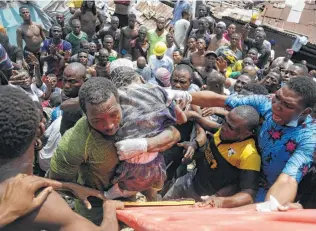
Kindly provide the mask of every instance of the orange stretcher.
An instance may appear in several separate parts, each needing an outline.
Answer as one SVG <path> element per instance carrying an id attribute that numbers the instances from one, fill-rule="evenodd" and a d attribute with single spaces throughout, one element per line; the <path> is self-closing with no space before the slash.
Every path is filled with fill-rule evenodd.
<path id="1" fill-rule="evenodd" d="M 123 210 L 117 211 L 118 219 L 137 231 L 172 231 L 176 230 L 187 231 L 251 231 L 304 231 L 306 230 L 311 231 L 316 230 L 316 210 L 293 210 L 285 212 L 268 212 L 268 213 L 245 210 L 231 209 L 195 208 L 191 206 L 172 206 L 145 207 L 127 207 Z"/>

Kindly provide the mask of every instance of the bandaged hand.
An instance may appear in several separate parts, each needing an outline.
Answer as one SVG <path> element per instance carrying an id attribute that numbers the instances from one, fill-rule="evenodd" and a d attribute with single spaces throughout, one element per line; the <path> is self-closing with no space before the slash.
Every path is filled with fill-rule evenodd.
<path id="1" fill-rule="evenodd" d="M 173 100 L 180 102 L 181 102 L 180 108 L 181 106 L 181 108 L 186 106 L 187 105 L 192 101 L 192 97 L 190 93 L 186 91 L 176 90 L 169 89 L 165 89 L 168 95 L 168 101 L 169 105 Z"/>
<path id="2" fill-rule="evenodd" d="M 115 142 L 116 149 L 117 147 L 117 152 L 120 160 L 124 160 L 129 159 L 145 152 L 147 152 L 147 145 L 148 147 L 147 139 L 145 138 L 137 138 L 135 139 L 128 139 L 120 141 L 116 143 Z"/>

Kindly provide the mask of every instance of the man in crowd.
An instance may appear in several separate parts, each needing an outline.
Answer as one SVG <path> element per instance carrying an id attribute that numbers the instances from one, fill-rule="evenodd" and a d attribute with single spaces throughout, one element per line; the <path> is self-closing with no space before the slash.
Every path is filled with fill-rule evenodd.
<path id="1" fill-rule="evenodd" d="M 65 18 L 63 13 L 57 13 L 56 16 L 56 23 L 60 25 L 62 28 L 62 39 L 65 39 L 68 34 L 72 31 L 72 27 L 71 26 L 66 24 L 65 26 Z M 51 38 L 51 34 L 50 32 L 50 36 Z"/>
<path id="2" fill-rule="evenodd" d="M 68 181 L 77 180 L 79 184 L 83 184 L 91 188 L 95 188 L 101 191 L 106 191 L 112 186 L 111 181 L 115 171 L 115 168 L 118 163 L 118 157 L 117 152 L 123 155 L 128 155 L 124 151 L 124 145 L 115 149 L 114 142 L 114 136 L 118 130 L 123 116 L 119 102 L 119 96 L 117 90 L 112 82 L 108 81 L 107 86 L 95 84 L 90 87 L 89 92 L 92 96 L 84 99 L 84 107 L 86 117 L 81 118 L 74 127 L 65 133 L 61 140 L 54 156 L 51 161 L 50 178 Z M 147 152 L 158 151 L 163 151 L 167 144 L 176 142 L 179 136 L 171 129 L 167 129 L 158 135 L 147 139 Z M 81 215 L 98 224 L 102 221 L 102 205 L 99 200 L 92 201 L 93 207 L 91 210 L 87 210 L 83 204 L 76 200 L 76 209 Z M 101 89 L 106 93 L 99 95 L 93 95 Z M 78 169 L 79 171 L 79 179 L 78 176 Z"/>
<path id="3" fill-rule="evenodd" d="M 119 18 L 116 16 L 112 16 L 110 25 L 107 25 L 95 34 L 93 37 L 94 40 L 99 39 L 101 39 L 102 43 L 104 42 L 104 36 L 107 35 L 111 35 L 114 39 L 115 41 L 114 45 L 114 49 L 117 50 L 119 49 L 119 42 L 121 33 L 121 29 L 117 28 L 119 27 Z"/>
<path id="4" fill-rule="evenodd" d="M 79 90 L 86 78 L 86 68 L 80 63 L 75 62 L 69 64 L 65 69 L 63 75 L 63 92 L 68 99 L 61 104 L 61 109 L 64 111 L 61 123 L 60 132 L 63 135 L 68 129 L 72 128 L 75 124 L 82 116 L 82 112 L 78 104 L 75 105 L 75 107 L 66 107 L 67 103 L 78 102 L 78 96 Z"/>
<path id="5" fill-rule="evenodd" d="M 45 40 L 45 35 L 42 26 L 32 21 L 29 9 L 23 6 L 19 8 L 19 13 L 23 20 L 23 22 L 17 29 L 16 34 L 17 44 L 20 49 L 23 50 L 23 39 L 25 43 L 24 52 L 24 57 L 27 61 L 28 53 L 28 52 L 33 53 L 39 60 L 40 54 L 40 50 L 43 40 Z M 34 66 L 30 66 L 30 70 L 32 70 Z"/>
<path id="6" fill-rule="evenodd" d="M 148 50 L 149 48 L 149 43 L 148 43 L 146 38 L 148 29 L 144 26 L 141 26 L 139 29 L 138 33 L 138 37 L 130 42 L 130 45 L 129 54 L 133 55 L 132 56 L 132 60 L 135 61 L 140 57 L 145 57 L 147 61 Z"/>
<path id="7" fill-rule="evenodd" d="M 70 23 L 73 19 L 79 19 L 81 23 L 81 28 L 88 36 L 89 43 L 91 41 L 93 36 L 96 32 L 96 27 L 97 19 L 98 19 L 100 23 L 100 27 L 103 28 L 103 19 L 100 13 L 96 8 L 95 1 L 84 0 L 80 8 L 80 10 L 77 10 L 69 20 Z"/>
<path id="8" fill-rule="evenodd" d="M 108 60 L 109 59 L 109 55 L 108 50 L 104 49 L 100 49 L 99 52 L 98 62 L 94 67 L 96 71 L 96 76 L 110 78 L 109 70 L 109 66 L 110 64 Z"/>
<path id="9" fill-rule="evenodd" d="M 290 79 L 286 84 L 277 91 L 273 98 L 255 95 L 240 98 L 235 96 L 228 97 L 210 92 L 199 92 L 191 93 L 192 97 L 192 104 L 203 106 L 217 106 L 222 107 L 226 104 L 228 107 L 233 108 L 242 105 L 248 105 L 254 107 L 264 119 L 263 123 L 258 135 L 258 146 L 260 150 L 262 161 L 261 169 L 264 175 L 257 194 L 256 201 L 260 201 L 269 200 L 271 194 L 282 204 L 289 202 L 293 202 L 296 196 L 298 184 L 302 179 L 305 171 L 309 168 L 313 160 L 313 155 L 316 143 L 316 139 L 311 139 L 315 134 L 315 124 L 310 116 L 312 109 L 316 102 L 316 84 L 310 77 L 299 77 Z"/>
<path id="10" fill-rule="evenodd" d="M 184 11 L 189 12 L 191 7 L 190 6 L 190 2 L 189 4 L 188 0 L 178 0 L 175 5 L 173 11 L 173 19 L 170 24 L 174 26 L 178 21 L 180 21 L 182 17 L 183 19 L 183 13 Z"/>
<path id="11" fill-rule="evenodd" d="M 248 24 L 246 24 L 245 28 L 246 32 L 243 36 L 243 38 L 244 44 L 249 48 L 247 49 L 255 48 L 257 49 L 260 55 L 259 54 L 258 62 L 256 65 L 260 68 L 264 68 L 264 67 L 268 62 L 271 53 L 271 49 L 268 49 L 264 42 L 266 38 L 266 33 L 263 31 L 259 31 L 255 33 L 255 38 L 253 39 L 249 38 L 248 35 L 250 29 Z"/>
<path id="12" fill-rule="evenodd" d="M 95 226 L 93 223 L 73 212 L 66 202 L 49 186 L 49 181 L 39 178 L 31 177 L 33 172 L 34 150 L 34 141 L 39 125 L 40 120 L 37 108 L 30 98 L 21 90 L 7 86 L 0 86 L 1 140 L 1 147 L 0 157 L 1 161 L 0 168 L 2 173 L 0 179 L 0 197 L 8 199 L 4 193 L 9 193 L 10 197 L 15 195 L 15 200 L 5 206 L 6 200 L 1 200 L 2 215 L 6 215 L 1 220 L 1 230 L 25 230 L 25 227 L 34 230 L 97 230 L 118 230 L 118 226 L 115 209 L 124 207 L 118 202 L 108 201 L 102 204 L 104 215 L 100 227 Z M 35 189 L 46 187 L 38 197 L 34 198 Z M 25 194 L 25 185 L 22 181 L 28 179 L 27 190 L 33 190 L 32 194 Z M 15 189 L 19 189 L 19 198 L 16 193 L 11 192 Z M 9 192 L 5 191 L 6 187 L 14 186 Z M 11 185 L 14 180 L 18 180 L 15 184 Z M 28 199 L 32 202 L 31 207 Z M 20 105 L 17 108 L 16 104 Z M 4 221 L 8 222 L 2 223 Z"/>
<path id="13" fill-rule="evenodd" d="M 210 139 L 206 149 L 200 158 L 197 157 L 197 168 L 193 173 L 189 173 L 177 180 L 164 197 L 165 200 L 179 198 L 193 198 L 201 202 L 201 196 L 210 196 L 205 203 L 212 204 L 216 202 L 213 207 L 229 208 L 238 207 L 252 203 L 258 187 L 260 168 L 260 156 L 256 148 L 254 137 L 255 130 L 259 123 L 259 115 L 255 109 L 249 106 L 240 106 L 233 109 L 226 117 L 226 119 L 220 130 L 213 135 Z M 226 197 L 228 192 L 222 193 L 221 189 L 237 182 L 240 189 L 235 193 L 230 192 L 233 196 Z"/>
<path id="14" fill-rule="evenodd" d="M 204 40 L 204 39 L 199 38 L 197 41 L 197 51 L 191 54 L 189 58 L 192 64 L 195 68 L 200 67 L 204 67 L 205 63 L 205 56 L 206 50 L 205 52 L 206 44 Z"/>
<path id="15" fill-rule="evenodd" d="M 206 42 L 206 46 L 208 46 L 210 41 L 210 35 L 207 30 L 208 24 L 206 18 L 200 18 L 198 21 L 198 25 L 199 25 L 198 29 L 193 29 L 190 34 L 190 37 L 195 37 L 197 39 L 202 38 Z"/>
<path id="16" fill-rule="evenodd" d="M 43 45 L 41 48 L 41 55 L 40 59 L 42 63 L 47 62 L 47 66 L 48 64 L 46 75 L 50 74 L 54 74 L 57 76 L 58 80 L 61 80 L 63 71 L 65 64 L 68 60 L 70 57 L 72 48 L 70 43 L 66 41 L 61 39 L 62 33 L 62 29 L 60 25 L 58 24 L 54 24 L 51 29 L 53 38 L 44 40 Z"/>
<path id="17" fill-rule="evenodd" d="M 165 54 L 167 50 L 167 47 L 165 43 L 163 42 L 157 42 L 155 46 L 153 52 L 154 54 L 151 56 L 150 57 L 148 62 L 153 74 L 155 74 L 158 68 L 163 67 L 167 69 L 171 74 L 173 70 L 173 61 L 167 56 Z"/>
<path id="18" fill-rule="evenodd" d="M 81 24 L 80 20 L 76 19 L 73 19 L 71 22 L 72 32 L 67 35 L 65 39 L 66 40 L 71 44 L 72 48 L 72 55 L 73 55 L 77 54 L 80 49 L 81 41 L 86 40 L 87 42 L 88 38 L 88 37 L 86 33 L 82 31 L 81 30 Z"/>
<path id="19" fill-rule="evenodd" d="M 207 50 L 212 51 L 216 51 L 219 47 L 224 46 L 229 46 L 230 44 L 230 42 L 225 39 L 223 35 L 226 29 L 226 24 L 223 22 L 221 21 L 217 23 L 215 29 L 215 34 L 212 34 L 210 40 L 210 42 L 208 46 Z"/>
<path id="20" fill-rule="evenodd" d="M 130 49 L 130 44 L 131 40 L 135 39 L 138 35 L 138 30 L 136 27 L 136 15 L 134 14 L 129 14 L 128 17 L 128 26 L 122 28 L 121 31 L 119 47 L 119 55 L 122 56 L 126 55 Z"/>
<path id="21" fill-rule="evenodd" d="M 187 31 L 190 25 L 190 21 L 189 23 L 190 17 L 190 11 L 186 10 L 183 10 L 181 14 L 182 16 L 182 18 L 176 21 L 175 20 L 174 29 L 174 33 L 175 41 L 179 47 L 180 49 L 184 50 L 186 38 Z"/>
<path id="22" fill-rule="evenodd" d="M 185 42 L 185 46 L 184 53 L 186 53 L 188 48 L 186 45 L 188 41 L 188 39 L 190 34 L 193 29 L 198 29 L 199 27 L 198 19 L 199 21 L 199 19 L 207 16 L 207 6 L 203 4 L 198 6 L 198 16 L 190 21 L 190 25 L 187 31 Z"/>
<path id="23" fill-rule="evenodd" d="M 234 91 L 231 93 L 235 93 L 239 94 L 242 90 L 244 86 L 252 82 L 253 81 L 251 77 L 247 74 L 242 74 L 237 78 L 236 82 L 233 87 Z"/>
<path id="24" fill-rule="evenodd" d="M 284 57 L 279 57 L 275 59 L 272 63 L 270 67 L 270 69 L 277 68 L 275 67 L 280 68 L 281 68 L 281 67 L 285 69 L 286 70 L 294 63 L 290 60 L 294 52 L 292 49 L 287 49 Z"/>
<path id="25" fill-rule="evenodd" d="M 292 64 L 288 69 L 284 71 L 284 75 L 282 81 L 284 84 L 292 78 L 300 76 L 307 76 L 308 74 L 308 68 L 304 65 L 300 63 L 294 63 L 296 64 Z"/>
<path id="26" fill-rule="evenodd" d="M 262 83 L 266 88 L 269 92 L 270 94 L 274 94 L 280 87 L 281 82 L 282 78 L 281 74 L 279 70 L 271 70 L 268 74 L 262 81 Z"/>
<path id="27" fill-rule="evenodd" d="M 21 67 L 27 68 L 27 65 L 24 60 L 22 50 L 18 47 L 10 43 L 9 38 L 6 34 L 2 33 L 0 33 L 0 42 L 5 49 L 9 57 L 16 69 L 18 69 L 23 68 Z"/>
<path id="28" fill-rule="evenodd" d="M 165 29 L 166 19 L 163 17 L 161 16 L 157 18 L 156 29 L 152 29 L 148 31 L 147 37 L 149 45 L 150 45 L 149 50 L 147 57 L 148 59 L 153 53 L 154 48 L 157 42 L 162 42 L 166 43 L 166 38 L 167 32 Z"/>
<path id="29" fill-rule="evenodd" d="M 103 48 L 107 50 L 109 54 L 109 58 L 108 56 L 110 62 L 111 62 L 117 59 L 119 55 L 118 54 L 113 48 L 114 42 L 113 37 L 110 35 L 105 35 L 103 43 Z"/>

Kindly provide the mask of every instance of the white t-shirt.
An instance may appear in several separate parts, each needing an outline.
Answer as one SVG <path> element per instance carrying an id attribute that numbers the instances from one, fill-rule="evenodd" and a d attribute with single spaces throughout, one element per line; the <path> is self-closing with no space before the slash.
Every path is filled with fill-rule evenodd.
<path id="1" fill-rule="evenodd" d="M 178 44 L 180 48 L 184 48 L 184 43 L 186 36 L 187 31 L 190 25 L 190 23 L 189 21 L 184 19 L 180 19 L 175 23 L 174 28 L 175 40 L 177 44 Z"/>
<path id="2" fill-rule="evenodd" d="M 22 90 L 28 95 L 29 95 L 32 100 L 35 101 L 39 102 L 39 98 L 43 96 L 44 93 L 38 88 L 37 88 L 35 84 L 33 83 L 29 89 L 25 89 L 20 86 L 12 85 L 10 83 L 10 86 L 21 89 Z"/>
<path id="3" fill-rule="evenodd" d="M 173 52 L 176 48 L 176 46 L 174 43 L 173 46 L 169 48 L 167 48 L 167 50 L 165 54 L 167 56 L 173 60 Z"/>
<path id="4" fill-rule="evenodd" d="M 46 144 L 43 148 L 43 149 L 39 151 L 39 161 L 40 167 L 43 171 L 47 171 L 49 169 L 50 165 L 50 161 L 58 145 L 59 140 L 61 139 L 60 128 L 61 124 L 62 116 L 60 116 L 51 124 L 45 132 L 44 135 L 48 139 Z"/>

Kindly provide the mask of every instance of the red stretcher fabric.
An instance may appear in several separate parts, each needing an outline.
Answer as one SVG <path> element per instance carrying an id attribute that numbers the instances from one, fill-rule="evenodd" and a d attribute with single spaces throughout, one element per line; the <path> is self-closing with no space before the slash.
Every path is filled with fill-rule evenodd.
<path id="1" fill-rule="evenodd" d="M 307 230 L 310 231 L 316 230 L 316 210 L 295 210 L 284 212 L 279 212 L 261 213 L 254 211 L 248 211 L 224 209 L 200 208 L 193 208 L 190 206 L 183 206 L 179 207 L 142 207 L 126 208 L 123 210 L 117 211 L 118 219 L 137 231 L 172 231 L 176 230 L 187 231 L 241 231 L 303 231 Z"/>

